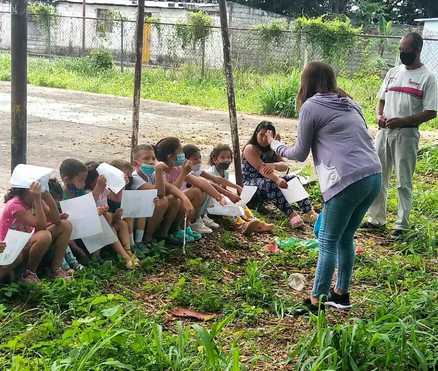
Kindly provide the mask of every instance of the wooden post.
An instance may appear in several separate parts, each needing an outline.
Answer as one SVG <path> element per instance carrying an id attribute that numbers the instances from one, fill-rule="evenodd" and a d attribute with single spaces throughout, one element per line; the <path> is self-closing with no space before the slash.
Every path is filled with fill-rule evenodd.
<path id="1" fill-rule="evenodd" d="M 139 119 L 140 103 L 141 83 L 143 51 L 144 21 L 144 0 L 138 0 L 138 8 L 136 30 L 136 52 L 135 75 L 134 86 L 133 107 L 132 126 L 131 149 L 131 162 L 133 159 L 133 151 L 134 147 L 138 145 Z"/>
<path id="2" fill-rule="evenodd" d="M 26 163 L 27 147 L 27 0 L 13 0 L 11 11 L 11 172 L 19 163 Z"/>
<path id="3" fill-rule="evenodd" d="M 228 26 L 227 9 L 226 0 L 219 0 L 219 5 L 220 15 L 223 46 L 224 67 L 227 85 L 227 90 L 229 113 L 231 133 L 236 177 L 236 183 L 242 186 L 243 182 L 241 164 L 240 148 L 238 130 L 238 126 L 236 109 L 234 85 L 230 47 L 230 42 Z"/>

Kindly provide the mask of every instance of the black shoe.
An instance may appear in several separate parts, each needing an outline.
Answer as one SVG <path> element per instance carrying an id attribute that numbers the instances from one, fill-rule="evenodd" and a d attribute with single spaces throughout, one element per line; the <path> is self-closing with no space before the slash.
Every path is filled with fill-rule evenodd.
<path id="1" fill-rule="evenodd" d="M 376 230 L 381 230 L 385 229 L 385 227 L 384 225 L 376 224 L 369 222 L 364 222 L 363 224 L 362 222 L 361 228 L 365 229 Z"/>
<path id="2" fill-rule="evenodd" d="M 396 229 L 391 233 L 391 237 L 395 240 L 403 240 L 404 236 L 405 236 L 405 232 L 404 230 Z"/>
<path id="3" fill-rule="evenodd" d="M 352 305 L 351 306 L 350 300 L 349 293 L 344 294 L 340 295 L 336 293 L 333 289 L 330 289 L 330 292 L 326 302 L 325 301 L 325 305 L 333 307 L 340 310 L 347 310 L 351 309 Z"/>
<path id="4" fill-rule="evenodd" d="M 298 316 L 301 315 L 305 315 L 311 313 L 315 315 L 318 315 L 320 311 L 325 311 L 325 308 L 323 304 L 317 305 L 312 304 L 310 298 L 307 299 L 306 298 L 302 304 L 302 307 L 297 309 L 294 313 L 294 314 Z"/>

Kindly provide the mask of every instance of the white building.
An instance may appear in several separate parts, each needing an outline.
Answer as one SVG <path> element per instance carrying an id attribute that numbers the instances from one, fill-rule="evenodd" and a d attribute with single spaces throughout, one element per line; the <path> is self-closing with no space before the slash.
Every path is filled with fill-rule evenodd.
<path id="1" fill-rule="evenodd" d="M 438 18 L 432 18 L 428 19 L 417 19 L 414 21 L 420 22 L 424 22 L 423 35 L 424 41 L 422 53 L 421 57 L 424 64 L 438 77 Z"/>
<path id="2" fill-rule="evenodd" d="M 84 26 L 83 11 L 83 0 L 58 0 L 53 3 L 58 16 L 52 24 L 44 26 L 36 19 L 31 18 L 28 29 L 29 49 L 31 53 L 42 54 L 68 55 L 72 56 L 84 54 L 83 42 L 85 41 L 85 53 L 95 49 L 102 48 L 111 51 L 116 59 L 122 58 L 126 61 L 133 61 L 135 53 L 135 35 L 137 8 L 137 0 L 85 0 L 86 19 Z M 160 1 L 145 1 L 145 16 L 159 21 L 161 25 L 146 24 L 144 30 L 144 63 L 167 65 L 189 60 L 198 61 L 204 54 L 206 66 L 219 68 L 222 64 L 222 47 L 218 1 L 203 0 L 182 2 Z M 204 10 L 212 19 L 214 28 L 204 45 L 184 45 L 177 35 L 175 24 L 186 22 L 190 12 Z M 228 2 L 229 28 L 249 28 L 255 24 L 268 23 L 280 19 L 289 22 L 289 19 L 277 14 L 249 7 L 238 3 Z M 10 14 L 0 14 L 0 49 L 10 49 Z M 249 40 L 244 40 L 232 34 L 232 48 L 245 47 Z M 83 40 L 83 29 L 85 29 L 85 40 Z"/>

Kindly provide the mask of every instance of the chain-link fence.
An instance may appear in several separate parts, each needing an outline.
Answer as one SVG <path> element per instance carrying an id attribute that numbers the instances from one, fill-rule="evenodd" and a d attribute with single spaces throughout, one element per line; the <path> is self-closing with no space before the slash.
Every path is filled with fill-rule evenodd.
<path id="1" fill-rule="evenodd" d="M 313 60 L 321 60 L 331 63 L 338 72 L 353 73 L 364 71 L 372 71 L 382 73 L 398 63 L 399 36 L 361 35 L 355 36 L 352 43 L 333 53 L 329 52 L 330 46 L 324 48 L 307 42 L 306 38 L 289 31 L 282 32 L 269 39 L 255 29 L 241 29 L 231 28 L 230 33 L 233 67 L 240 69 L 251 69 L 264 72 L 281 71 L 296 67 L 300 68 L 307 62 Z M 122 68 L 131 65 L 135 60 L 135 41 L 136 23 L 130 20 L 117 20 L 110 18 L 90 18 L 55 16 L 44 19 L 35 15 L 28 15 L 28 49 L 30 54 L 46 56 L 66 56 L 73 57 L 84 56 L 97 49 L 108 51 Z M 211 27 L 204 38 L 195 40 L 189 36 L 185 25 L 162 23 L 146 23 L 144 27 L 143 63 L 147 65 L 170 67 L 177 67 L 188 64 L 195 64 L 203 69 L 217 69 L 222 67 L 223 61 L 221 32 L 219 27 Z M 438 36 L 431 35 L 425 42 L 423 53 L 423 62 L 438 75 Z M 0 49 L 10 50 L 10 13 L 0 13 Z"/>

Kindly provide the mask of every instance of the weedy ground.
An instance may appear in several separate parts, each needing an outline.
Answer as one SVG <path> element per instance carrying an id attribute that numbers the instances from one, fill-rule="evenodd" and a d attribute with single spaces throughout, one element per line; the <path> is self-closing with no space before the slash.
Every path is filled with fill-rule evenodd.
<path id="1" fill-rule="evenodd" d="M 354 306 L 349 314 L 330 311 L 318 317 L 294 317 L 294 311 L 310 289 L 318 253 L 302 249 L 274 254 L 265 251 L 263 246 L 275 236 L 244 238 L 225 220 L 221 230 L 188 248 L 186 257 L 182 252 L 159 244 L 143 259 L 141 269 L 130 272 L 123 269 L 121 264 L 110 260 L 94 263 L 70 282 L 44 280 L 40 286 L 27 286 L 17 283 L 0 287 L 0 369 L 25 370 L 234 370 L 322 370 L 329 369 L 352 370 L 433 370 L 438 359 L 438 266 L 437 262 L 438 200 L 438 148 L 431 146 L 421 151 L 416 175 L 412 227 L 404 242 L 395 242 L 388 239 L 389 231 L 372 233 L 362 230 L 357 234 L 356 245 L 364 248 L 364 253 L 357 257 L 353 281 L 352 299 Z M 311 228 L 293 233 L 282 216 L 273 211 L 259 216 L 276 224 L 274 235 L 283 238 L 291 234 L 304 238 L 313 238 Z M 170 312 L 176 305 L 219 315 L 214 321 L 203 323 L 173 318 Z M 306 289 L 298 293 L 288 287 L 287 278 L 293 272 L 303 273 L 307 277 Z M 394 221 L 396 198 L 392 189 L 389 202 L 390 220 Z M 316 185 L 309 190 L 318 208 L 322 202 Z"/>

